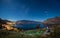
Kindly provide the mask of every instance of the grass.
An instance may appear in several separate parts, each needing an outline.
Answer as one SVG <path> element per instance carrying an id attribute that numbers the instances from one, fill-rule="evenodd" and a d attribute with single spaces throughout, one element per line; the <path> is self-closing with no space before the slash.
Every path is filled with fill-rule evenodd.
<path id="1" fill-rule="evenodd" d="M 38 29 L 34 30 L 23 31 L 22 33 L 22 31 L 20 32 L 10 31 L 4 30 L 0 30 L 0 34 L 1 36 L 0 37 L 3 38 L 36 38 L 40 37 L 40 35 L 46 31 L 43 30 Z"/>
<path id="2" fill-rule="evenodd" d="M 30 30 L 23 33 L 24 38 L 25 37 L 29 37 L 27 38 L 32 37 L 30 38 L 36 37 L 40 37 L 40 35 L 44 32 L 46 31 L 38 30 Z"/>
<path id="3" fill-rule="evenodd" d="M 60 27 L 56 27 L 55 30 L 55 32 L 54 33 L 56 38 L 60 38 Z"/>

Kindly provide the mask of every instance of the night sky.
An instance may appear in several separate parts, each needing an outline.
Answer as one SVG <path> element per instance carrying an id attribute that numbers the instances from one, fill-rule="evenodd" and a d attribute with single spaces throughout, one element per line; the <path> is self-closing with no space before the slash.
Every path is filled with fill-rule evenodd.
<path id="1" fill-rule="evenodd" d="M 16 21 L 17 20 L 31 20 L 42 21 L 48 18 L 55 17 L 56 16 L 60 16 L 60 0 L 0 0 L 0 18 L 2 18 Z"/>

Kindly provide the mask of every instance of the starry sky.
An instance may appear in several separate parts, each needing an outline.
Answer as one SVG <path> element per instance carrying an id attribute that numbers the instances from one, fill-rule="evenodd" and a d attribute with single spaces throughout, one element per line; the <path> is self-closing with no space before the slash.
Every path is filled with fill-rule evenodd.
<path id="1" fill-rule="evenodd" d="M 0 18 L 8 19 L 11 20 L 15 20 L 13 21 L 18 20 L 30 20 L 43 21 L 48 18 L 55 17 L 56 16 L 60 16 L 60 0 L 0 0 Z"/>

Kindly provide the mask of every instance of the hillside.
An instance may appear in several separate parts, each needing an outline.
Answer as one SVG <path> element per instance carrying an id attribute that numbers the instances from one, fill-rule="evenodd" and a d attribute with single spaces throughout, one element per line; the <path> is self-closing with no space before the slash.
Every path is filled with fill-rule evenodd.
<path id="1" fill-rule="evenodd" d="M 50 24 L 60 24 L 60 17 L 53 17 L 55 18 L 50 18 L 44 21 L 43 23 Z"/>

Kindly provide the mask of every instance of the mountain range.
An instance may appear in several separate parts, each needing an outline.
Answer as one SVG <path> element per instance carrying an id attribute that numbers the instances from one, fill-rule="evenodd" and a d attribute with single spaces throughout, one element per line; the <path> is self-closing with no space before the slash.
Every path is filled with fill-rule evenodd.
<path id="1" fill-rule="evenodd" d="M 16 21 L 15 25 L 13 26 L 14 28 L 27 29 L 36 29 L 37 27 L 40 28 L 44 28 L 46 23 L 46 25 L 49 24 L 60 24 L 60 17 L 55 17 L 53 18 L 49 18 L 42 22 L 29 20 L 20 20 Z M 11 22 L 12 22 L 12 21 L 0 19 L 0 25 L 2 23 Z"/>
<path id="2" fill-rule="evenodd" d="M 26 30 L 31 29 L 36 29 L 38 27 L 39 28 L 43 28 L 44 26 L 41 22 L 28 20 L 20 20 L 16 22 L 16 26 L 13 27 L 22 29 Z"/>

